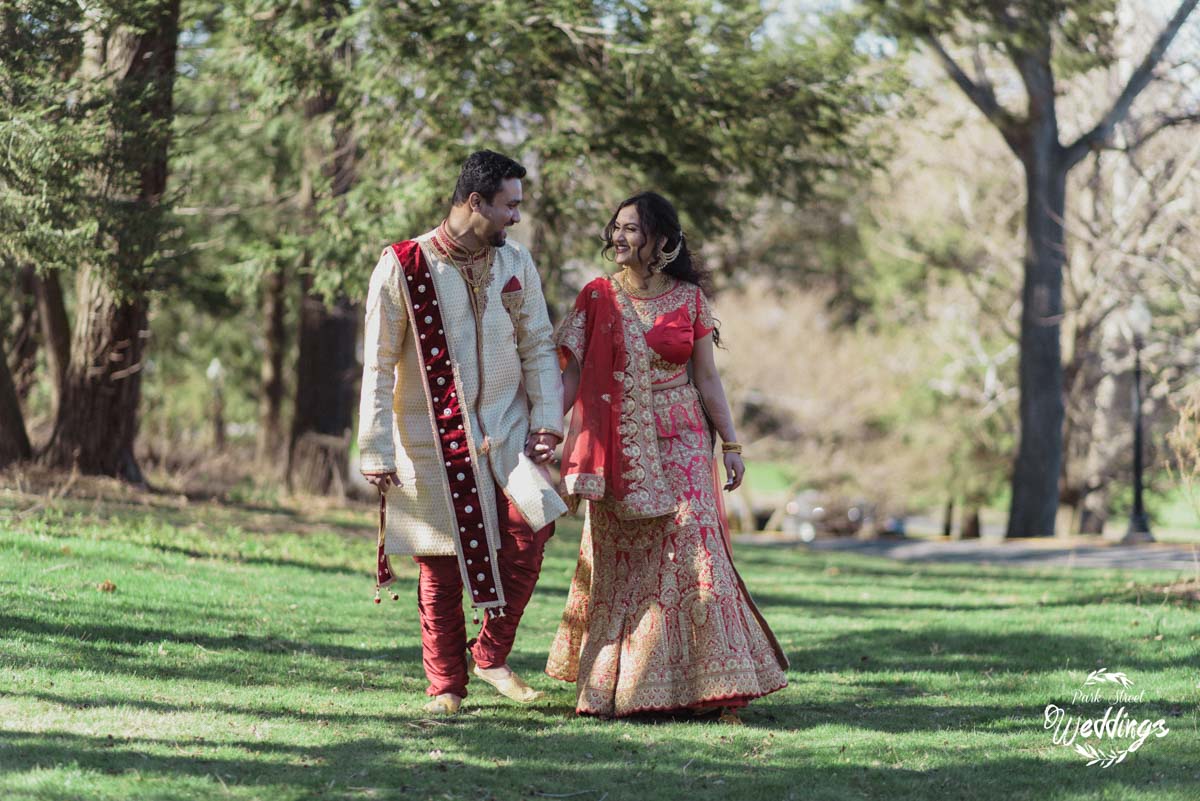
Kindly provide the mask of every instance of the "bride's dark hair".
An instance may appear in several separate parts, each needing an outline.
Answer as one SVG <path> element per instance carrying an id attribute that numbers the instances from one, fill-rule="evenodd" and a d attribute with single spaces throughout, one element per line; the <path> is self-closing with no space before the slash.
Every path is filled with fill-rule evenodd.
<path id="1" fill-rule="evenodd" d="M 664 273 L 677 279 L 699 286 L 707 297 L 712 295 L 711 275 L 689 249 L 686 237 L 682 231 L 677 212 L 669 201 L 658 193 L 646 191 L 633 195 L 620 203 L 603 232 L 603 256 L 611 260 L 610 252 L 614 249 L 613 234 L 616 228 L 617 215 L 626 207 L 632 206 L 636 208 L 641 226 L 646 236 L 646 244 L 642 246 L 651 248 L 651 257 L 647 259 L 639 252 L 643 263 L 652 263 L 662 257 L 663 250 L 670 252 L 679 246 L 679 252 L 676 258 L 663 269 Z M 659 249 L 657 244 L 660 236 L 666 238 L 663 248 Z"/>

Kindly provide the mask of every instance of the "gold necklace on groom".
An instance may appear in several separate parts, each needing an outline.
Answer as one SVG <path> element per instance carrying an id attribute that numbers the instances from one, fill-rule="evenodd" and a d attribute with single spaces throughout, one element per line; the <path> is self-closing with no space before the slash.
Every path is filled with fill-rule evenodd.
<path id="1" fill-rule="evenodd" d="M 468 251 L 459 244 L 449 232 L 444 221 L 435 232 L 434 243 L 441 254 L 449 261 L 472 291 L 473 298 L 478 296 L 481 291 L 490 281 L 495 252 L 495 248 L 488 246 L 473 253 Z M 482 262 L 482 269 L 474 269 Z"/>

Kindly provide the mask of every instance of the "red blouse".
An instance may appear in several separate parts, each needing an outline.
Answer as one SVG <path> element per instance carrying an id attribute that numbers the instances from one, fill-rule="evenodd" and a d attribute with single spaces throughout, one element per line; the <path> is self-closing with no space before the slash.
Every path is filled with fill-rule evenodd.
<path id="1" fill-rule="evenodd" d="M 695 342 L 711 332 L 714 328 L 711 309 L 701 289 L 693 284 L 673 280 L 673 285 L 665 292 L 652 298 L 629 297 L 642 323 L 646 342 L 653 352 L 650 364 L 652 384 L 662 384 L 676 379 L 685 372 L 685 367 L 692 354 Z"/>

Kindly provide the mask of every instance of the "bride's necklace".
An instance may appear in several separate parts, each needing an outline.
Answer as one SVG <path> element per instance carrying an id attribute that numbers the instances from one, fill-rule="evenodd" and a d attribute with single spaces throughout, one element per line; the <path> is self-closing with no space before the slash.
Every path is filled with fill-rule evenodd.
<path id="1" fill-rule="evenodd" d="M 651 276 L 644 288 L 638 288 L 631 283 L 630 272 L 626 267 L 617 276 L 618 281 L 626 293 L 632 297 L 643 299 L 653 298 L 660 294 L 666 278 L 661 274 L 655 274 Z"/>

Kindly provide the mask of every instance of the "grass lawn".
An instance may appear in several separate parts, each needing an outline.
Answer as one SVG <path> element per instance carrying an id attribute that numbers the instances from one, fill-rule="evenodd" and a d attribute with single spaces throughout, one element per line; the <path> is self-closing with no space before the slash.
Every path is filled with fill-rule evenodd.
<path id="1" fill-rule="evenodd" d="M 162 496 L 118 501 L 60 499 L 38 508 L 35 496 L 0 491 L 0 799 L 577 799 L 584 801 L 743 799 L 1196 799 L 1200 794 L 1200 611 L 1149 588 L 1176 575 L 921 565 L 783 548 L 739 547 L 739 566 L 792 660 L 791 687 L 751 706 L 742 727 L 668 720 L 611 722 L 573 717 L 573 689 L 540 673 L 566 592 L 578 543 L 578 523 L 560 524 L 511 663 L 549 696 L 532 708 L 518 708 L 476 684 L 461 716 L 446 721 L 425 719 L 412 563 L 402 563 L 401 603 L 371 604 L 372 512 L 194 504 Z M 1101 666 L 1127 673 L 1145 699 L 1130 705 L 1129 716 L 1166 720 L 1171 731 L 1113 767 L 1087 766 L 1078 754 L 1053 744 L 1041 716 L 1050 701 L 1099 716 L 1104 706 L 1070 703 L 1087 673 Z"/>

